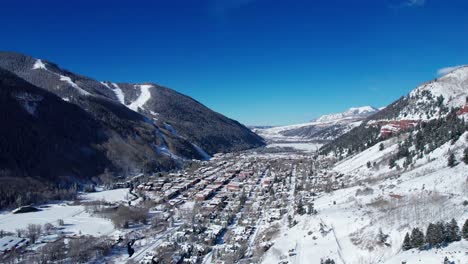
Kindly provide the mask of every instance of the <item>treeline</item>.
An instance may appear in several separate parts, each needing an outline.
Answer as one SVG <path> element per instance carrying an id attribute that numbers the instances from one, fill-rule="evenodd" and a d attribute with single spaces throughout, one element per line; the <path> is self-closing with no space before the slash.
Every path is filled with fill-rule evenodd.
<path id="1" fill-rule="evenodd" d="M 324 146 L 320 149 L 320 153 L 324 155 L 328 155 L 330 153 L 334 153 L 336 157 L 340 158 L 352 155 L 360 152 L 376 144 L 382 140 L 380 136 L 380 126 L 369 126 L 366 124 L 362 124 L 328 144 Z"/>
<path id="2" fill-rule="evenodd" d="M 75 184 L 69 186 L 57 184 L 48 184 L 34 180 L 10 179 L 12 180 L 4 179 L 0 179 L 0 209 L 11 209 L 27 205 L 37 205 L 53 200 L 73 200 L 76 198 L 78 191 L 78 186 Z"/>
<path id="3" fill-rule="evenodd" d="M 402 248 L 403 250 L 418 249 L 429 249 L 433 247 L 440 247 L 456 241 L 460 241 L 462 237 L 468 241 L 468 218 L 465 222 L 461 231 L 456 220 L 453 219 L 449 222 L 443 223 L 445 222 L 430 223 L 428 226 L 425 234 L 418 228 L 414 228 L 411 233 L 406 233 L 403 243 Z"/>

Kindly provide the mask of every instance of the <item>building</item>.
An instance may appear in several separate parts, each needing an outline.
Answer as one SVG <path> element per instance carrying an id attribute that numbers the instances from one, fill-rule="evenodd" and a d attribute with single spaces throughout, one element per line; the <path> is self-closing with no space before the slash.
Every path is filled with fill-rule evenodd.
<path id="1" fill-rule="evenodd" d="M 13 236 L 6 236 L 2 238 L 0 238 L 0 250 L 3 254 L 25 247 L 29 243 L 27 239 Z"/>

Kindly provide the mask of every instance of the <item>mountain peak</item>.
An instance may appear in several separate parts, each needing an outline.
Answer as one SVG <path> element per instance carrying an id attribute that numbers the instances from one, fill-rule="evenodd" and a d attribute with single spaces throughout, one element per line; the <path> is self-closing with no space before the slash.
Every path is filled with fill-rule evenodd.
<path id="1" fill-rule="evenodd" d="M 372 106 L 364 106 L 360 107 L 352 107 L 345 112 L 345 113 L 350 114 L 361 114 L 372 113 L 378 111 L 378 109 Z"/>
<path id="2" fill-rule="evenodd" d="M 460 66 L 455 66 L 443 68 L 439 70 L 438 69 L 438 73 L 440 77 L 441 78 L 442 78 L 446 76 L 449 76 L 454 73 L 467 72 L 468 70 L 468 65 L 458 65 Z"/>
<path id="3" fill-rule="evenodd" d="M 352 107 L 346 111 L 341 113 L 336 113 L 332 114 L 324 115 L 313 121 L 318 122 L 333 122 L 340 121 L 344 119 L 348 119 L 363 118 L 371 115 L 379 111 L 378 109 L 372 106 L 363 106 L 359 107 Z"/>

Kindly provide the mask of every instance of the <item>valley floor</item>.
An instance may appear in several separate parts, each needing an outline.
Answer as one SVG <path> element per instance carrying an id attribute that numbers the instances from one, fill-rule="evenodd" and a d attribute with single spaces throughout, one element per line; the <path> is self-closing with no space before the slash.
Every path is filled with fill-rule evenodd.
<path id="1" fill-rule="evenodd" d="M 468 240 L 453 242 L 444 247 L 424 250 L 414 249 L 403 251 L 402 244 L 405 234 L 417 227 L 425 232 L 429 223 L 456 220 L 460 228 L 468 217 L 468 166 L 461 162 L 452 168 L 447 166 L 446 162 L 449 151 L 459 156 L 468 143 L 464 134 L 457 142 L 441 146 L 406 169 L 388 169 L 388 156 L 395 152 L 398 143 L 394 138 L 384 142 L 385 149 L 374 146 L 354 156 L 335 163 L 332 157 L 314 157 L 309 153 L 290 151 L 282 152 L 269 149 L 217 156 L 209 161 L 199 162 L 178 173 L 163 175 L 143 175 L 123 183 L 134 187 L 102 191 L 82 195 L 79 202 L 51 204 L 40 208 L 39 212 L 20 214 L 6 213 L 0 214 L 0 229 L 15 235 L 17 229 L 27 229 L 29 224 L 51 224 L 57 228 L 49 234 L 43 233 L 25 255 L 15 256 L 18 262 L 41 253 L 41 249 L 50 243 L 50 236 L 71 240 L 87 235 L 104 238 L 111 244 L 110 251 L 90 258 L 87 262 L 124 263 L 166 263 L 180 261 L 192 263 L 320 263 L 328 259 L 341 263 L 442 263 L 445 257 L 457 264 L 468 264 Z M 115 215 L 121 206 L 135 211 L 146 209 L 147 219 L 141 222 L 129 216 L 125 225 L 119 226 Z M 135 252 L 131 257 L 127 254 L 130 246 Z M 63 219 L 63 225 L 56 224 Z"/>

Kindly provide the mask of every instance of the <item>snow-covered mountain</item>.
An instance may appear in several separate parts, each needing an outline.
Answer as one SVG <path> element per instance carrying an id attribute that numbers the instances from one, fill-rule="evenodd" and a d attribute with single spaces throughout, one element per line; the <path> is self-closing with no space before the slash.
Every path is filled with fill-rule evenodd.
<path id="1" fill-rule="evenodd" d="M 365 106 L 361 107 L 353 107 L 344 112 L 340 113 L 324 115 L 313 121 L 322 123 L 329 122 L 338 122 L 343 121 L 349 119 L 361 119 L 371 115 L 379 111 L 377 108 L 370 106 Z"/>
<path id="2" fill-rule="evenodd" d="M 447 74 L 441 77 L 421 85 L 416 88 L 407 95 L 401 98 L 373 115 L 368 117 L 358 126 L 339 137 L 329 144 L 323 147 L 323 152 L 338 151 L 342 153 L 345 151 L 358 151 L 362 150 L 384 138 L 412 129 L 422 124 L 430 123 L 431 121 L 445 118 L 454 110 L 459 117 L 466 117 L 468 113 L 468 67 L 464 66 L 458 68 Z"/>
<path id="3" fill-rule="evenodd" d="M 344 112 L 332 114 L 324 115 L 308 123 L 284 126 L 268 128 L 266 129 L 256 129 L 255 131 L 260 135 L 271 142 L 280 141 L 315 141 L 323 143 L 332 140 L 348 131 L 354 127 L 359 125 L 362 120 L 379 111 L 378 109 L 371 106 L 365 106 L 361 107 L 353 107 Z"/>
<path id="4" fill-rule="evenodd" d="M 9 129 L 0 145 L 5 155 L 10 156 L 1 167 L 13 175 L 47 175 L 53 178 L 67 177 L 74 178 L 90 178 L 106 171 L 122 174 L 133 172 L 171 169 L 176 167 L 181 161 L 191 159 L 202 159 L 219 152 L 227 152 L 246 149 L 263 145 L 263 139 L 238 122 L 213 111 L 195 100 L 168 88 L 152 83 L 131 84 L 125 83 L 101 82 L 66 70 L 51 62 L 12 52 L 0 52 L 1 86 L 3 105 L 15 105 L 11 109 L 11 116 L 15 116 L 13 111 L 22 111 L 28 114 L 17 113 L 17 118 L 3 122 L 1 126 Z M 30 144 L 10 146 L 10 142 L 15 142 L 22 133 L 27 133 Z M 67 116 L 53 115 L 56 124 L 46 118 L 47 114 L 54 111 L 58 114 L 62 112 L 73 112 Z M 65 144 L 76 134 L 69 130 L 78 131 L 82 130 L 82 138 L 70 144 Z M 87 160 L 78 156 L 92 157 L 88 167 L 72 160 Z M 26 156 L 29 152 L 47 159 L 43 162 L 33 162 L 34 157 Z M 23 131 L 21 124 L 37 125 L 38 129 Z M 30 149 L 42 145 L 54 147 L 35 152 Z M 17 164 L 17 154 L 32 163 Z M 54 173 L 50 172 L 63 165 L 64 167 Z M 41 98 L 59 98 L 59 103 L 54 99 L 46 100 Z M 61 165 L 52 166 L 52 162 Z"/>

